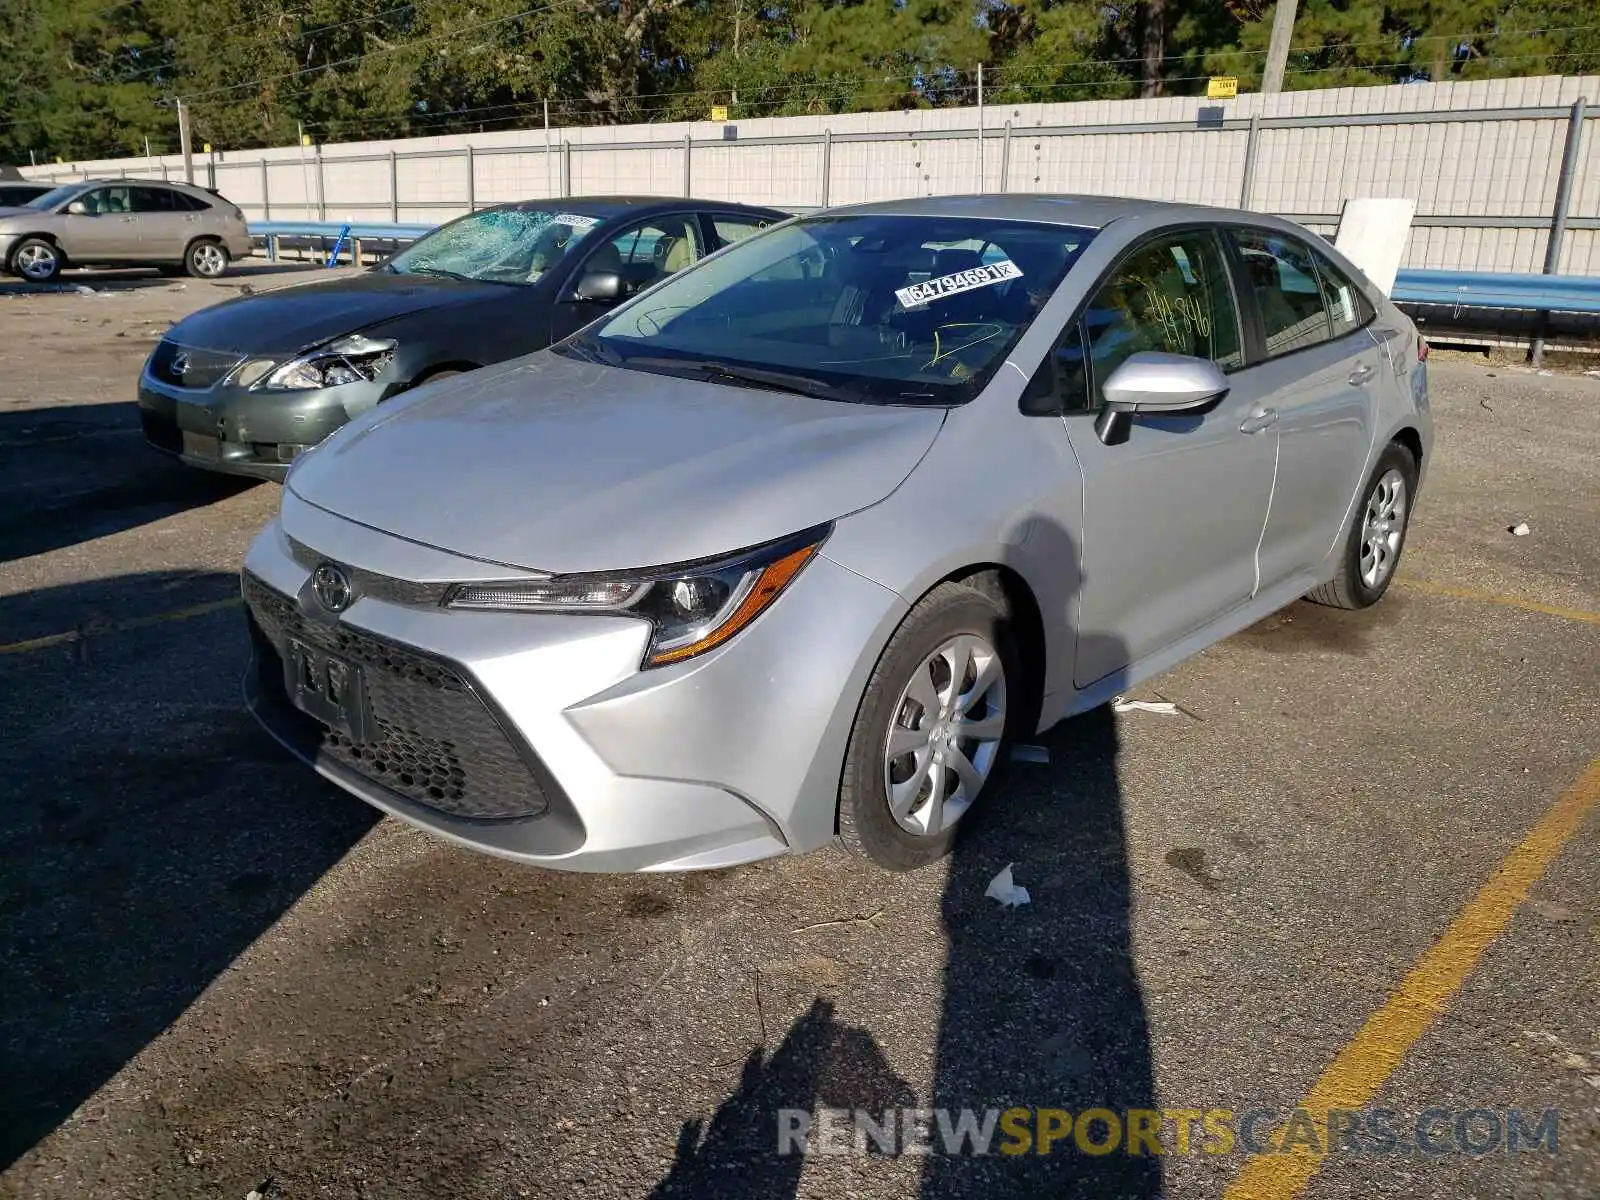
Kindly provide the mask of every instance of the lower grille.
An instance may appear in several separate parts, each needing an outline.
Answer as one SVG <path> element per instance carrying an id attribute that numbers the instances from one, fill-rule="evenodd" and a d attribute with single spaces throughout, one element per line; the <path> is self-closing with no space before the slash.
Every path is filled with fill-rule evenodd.
<path id="1" fill-rule="evenodd" d="M 485 821 L 537 817 L 547 812 L 549 801 L 528 763 L 462 674 L 450 664 L 345 625 L 326 625 L 303 617 L 296 602 L 247 573 L 243 579 L 244 596 L 256 629 L 261 688 L 268 698 L 300 719 L 316 735 L 318 752 L 402 797 L 457 816 Z M 293 709 L 285 682 L 282 649 L 289 636 L 361 667 L 376 736 L 360 745 Z"/>
<path id="2" fill-rule="evenodd" d="M 144 437 L 151 444 L 160 449 L 174 453 L 181 453 L 183 444 L 181 432 L 175 419 L 146 409 L 140 409 L 140 419 Z"/>
<path id="3" fill-rule="evenodd" d="M 169 340 L 162 340 L 150 358 L 149 371 L 154 378 L 170 385 L 190 389 L 207 389 L 219 382 L 241 361 L 243 356 L 234 352 L 209 350 L 182 346 Z"/>

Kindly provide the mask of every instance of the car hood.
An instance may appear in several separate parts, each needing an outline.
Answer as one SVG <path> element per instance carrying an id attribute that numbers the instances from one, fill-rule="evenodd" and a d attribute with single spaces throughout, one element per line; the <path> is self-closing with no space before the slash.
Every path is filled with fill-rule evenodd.
<path id="1" fill-rule="evenodd" d="M 289 286 L 229 300 L 188 316 L 170 329 L 167 338 L 188 346 L 250 354 L 288 353 L 419 311 L 507 298 L 512 290 L 504 285 L 458 281 L 442 277 L 396 275 L 381 271 L 369 271 L 338 279 Z"/>
<path id="2" fill-rule="evenodd" d="M 546 351 L 396 398 L 358 418 L 296 464 L 287 485 L 300 499 L 363 525 L 458 554 L 524 569 L 563 573 L 645 567 L 709 557 L 775 539 L 872 505 L 894 491 L 924 455 L 944 420 L 944 410 L 844 403 L 584 363 Z"/>

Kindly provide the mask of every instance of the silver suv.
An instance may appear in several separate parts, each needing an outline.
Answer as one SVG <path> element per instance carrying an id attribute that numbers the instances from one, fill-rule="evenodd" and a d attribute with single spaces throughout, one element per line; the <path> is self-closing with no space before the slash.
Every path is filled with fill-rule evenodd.
<path id="1" fill-rule="evenodd" d="M 212 279 L 222 276 L 233 259 L 250 253 L 250 236 L 243 212 L 218 194 L 196 186 L 156 181 L 92 180 L 60 186 L 18 208 L 0 209 L 0 269 L 33 282 L 51 282 L 66 266 L 159 266 L 165 271 Z"/>

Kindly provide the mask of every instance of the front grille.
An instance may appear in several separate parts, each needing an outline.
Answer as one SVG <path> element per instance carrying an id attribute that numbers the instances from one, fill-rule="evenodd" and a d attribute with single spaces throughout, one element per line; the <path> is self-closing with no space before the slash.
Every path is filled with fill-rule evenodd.
<path id="1" fill-rule="evenodd" d="M 149 371 L 152 377 L 166 384 L 188 389 L 203 389 L 218 384 L 244 357 L 234 352 L 209 350 L 183 346 L 168 340 L 159 343 L 150 360 Z M 184 368 L 180 371 L 175 369 L 179 364 Z"/>
<path id="2" fill-rule="evenodd" d="M 183 444 L 182 436 L 176 421 L 173 417 L 140 408 L 140 420 L 144 436 L 149 443 L 160 449 L 175 453 L 181 453 Z"/>
<path id="3" fill-rule="evenodd" d="M 437 607 L 443 603 L 450 584 L 421 583 L 385 575 L 340 563 L 340 568 L 349 580 L 355 596 L 367 596 L 402 605 L 425 607 Z M 310 572 L 327 560 L 326 556 L 293 538 L 287 538 L 293 560 Z"/>
<path id="4" fill-rule="evenodd" d="M 306 618 L 294 601 L 246 572 L 243 579 L 244 598 L 266 644 L 259 644 L 260 684 L 266 695 L 286 710 L 292 710 L 284 677 L 282 647 L 289 636 L 360 666 L 376 735 L 362 745 L 307 718 L 319 737 L 316 749 L 340 764 L 409 800 L 461 817 L 490 820 L 537 817 L 548 811 L 549 801 L 529 765 L 466 678 L 450 664 L 344 624 L 326 624 Z"/>

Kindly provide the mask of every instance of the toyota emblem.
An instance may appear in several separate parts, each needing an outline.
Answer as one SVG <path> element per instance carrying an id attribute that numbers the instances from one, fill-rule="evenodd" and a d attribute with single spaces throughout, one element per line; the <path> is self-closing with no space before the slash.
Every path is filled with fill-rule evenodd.
<path id="1" fill-rule="evenodd" d="M 190 365 L 190 358 L 187 352 L 180 352 L 174 356 L 169 366 L 170 374 L 176 378 L 182 378 L 188 372 Z"/>
<path id="2" fill-rule="evenodd" d="M 324 562 L 316 567 L 312 576 L 312 590 L 318 601 L 327 611 L 337 613 L 347 608 L 354 597 L 353 589 L 345 573 L 337 566 Z"/>

